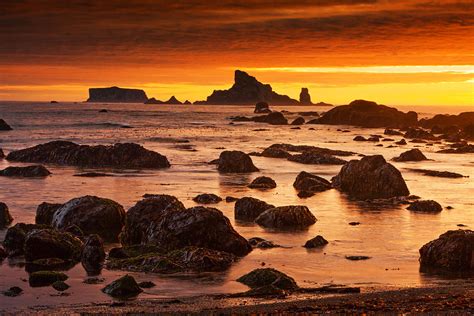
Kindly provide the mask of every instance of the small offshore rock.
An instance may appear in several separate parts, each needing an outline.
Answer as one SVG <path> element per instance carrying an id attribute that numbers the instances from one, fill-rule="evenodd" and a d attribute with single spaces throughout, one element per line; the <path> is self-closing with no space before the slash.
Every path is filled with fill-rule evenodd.
<path id="1" fill-rule="evenodd" d="M 46 177 L 52 174 L 51 173 L 51 172 L 43 166 L 41 165 L 32 165 L 34 166 L 18 167 L 7 167 L 6 169 L 0 170 L 0 176 L 11 177 L 29 177 L 33 178 L 38 177 L 38 178 L 42 177 Z"/>
<path id="2" fill-rule="evenodd" d="M 156 284 L 154 282 L 150 281 L 144 281 L 139 283 L 138 282 L 138 286 L 141 288 L 152 288 L 156 286 Z"/>
<path id="3" fill-rule="evenodd" d="M 99 274 L 102 268 L 106 256 L 105 254 L 103 242 L 99 235 L 93 234 L 87 237 L 85 241 L 81 256 L 81 262 L 83 266 L 89 275 Z"/>
<path id="4" fill-rule="evenodd" d="M 210 194 L 204 193 L 206 194 L 200 194 L 193 198 L 193 201 L 200 204 L 216 204 L 222 201 L 222 198 L 214 194 Z"/>
<path id="5" fill-rule="evenodd" d="M 317 248 L 322 247 L 328 244 L 328 242 L 323 236 L 319 235 L 307 241 L 304 246 L 306 248 Z"/>
<path id="6" fill-rule="evenodd" d="M 272 178 L 264 176 L 260 176 L 253 180 L 248 186 L 249 188 L 260 189 L 272 189 L 277 187 L 277 185 L 275 181 Z"/>
<path id="7" fill-rule="evenodd" d="M 269 204 L 264 201 L 255 198 L 249 197 L 244 197 L 237 200 L 234 207 L 234 213 L 235 219 L 245 221 L 253 221 L 262 213 L 267 210 L 276 207 L 273 205 Z"/>
<path id="8" fill-rule="evenodd" d="M 292 186 L 297 190 L 301 192 L 320 192 L 328 190 L 332 188 L 331 183 L 325 179 L 314 174 L 303 171 L 298 174 Z"/>
<path id="9" fill-rule="evenodd" d="M 9 225 L 13 222 L 13 218 L 10 213 L 9 210 L 8 206 L 5 204 L 6 203 L 0 202 L 0 229 L 5 227 Z"/>
<path id="10" fill-rule="evenodd" d="M 438 202 L 431 200 L 419 200 L 417 201 L 411 202 L 407 209 L 413 211 L 418 212 L 422 212 L 437 213 L 442 211 L 442 207 Z"/>
<path id="11" fill-rule="evenodd" d="M 133 277 L 134 276 L 126 275 L 114 281 L 102 289 L 103 292 L 113 297 L 120 298 L 126 298 L 135 297 L 143 291 L 139 286 Z"/>
<path id="12" fill-rule="evenodd" d="M 296 118 L 296 119 L 292 121 L 291 125 L 303 125 L 305 123 L 305 119 L 303 117 L 300 117 Z"/>
<path id="13" fill-rule="evenodd" d="M 238 200 L 238 198 L 231 196 L 227 196 L 225 199 L 226 202 L 229 203 L 234 202 Z"/>
<path id="14" fill-rule="evenodd" d="M 400 145 L 406 145 L 407 143 L 405 139 L 401 139 L 400 141 L 395 142 L 395 144 Z"/>
<path id="15" fill-rule="evenodd" d="M 218 161 L 218 171 L 222 173 L 245 173 L 256 172 L 260 170 L 254 165 L 252 160 L 250 156 L 244 152 L 238 151 L 225 151 L 220 154 Z"/>
<path id="16" fill-rule="evenodd" d="M 355 141 L 367 141 L 367 139 L 365 137 L 358 135 L 352 139 Z"/>
<path id="17" fill-rule="evenodd" d="M 397 157 L 393 158 L 394 161 L 400 162 L 415 161 L 419 161 L 428 160 L 428 159 L 420 150 L 415 148 L 408 151 L 404 152 Z"/>
<path id="18" fill-rule="evenodd" d="M 66 283 L 63 281 L 57 281 L 53 283 L 52 286 L 55 290 L 62 292 L 65 291 L 71 287 Z"/>
<path id="19" fill-rule="evenodd" d="M 270 107 L 269 106 L 267 102 L 258 102 L 255 106 L 254 113 L 260 114 L 265 113 L 271 113 Z"/>
<path id="20" fill-rule="evenodd" d="M 38 271 L 30 274 L 29 279 L 29 283 L 31 287 L 36 287 L 49 286 L 58 281 L 64 281 L 68 279 L 67 275 L 61 272 L 53 271 Z"/>
<path id="21" fill-rule="evenodd" d="M 12 130 L 11 126 L 10 126 L 2 119 L 0 119 L 0 131 L 8 131 Z"/>
<path id="22" fill-rule="evenodd" d="M 305 229 L 310 226 L 316 223 L 316 218 L 306 206 L 300 205 L 292 205 L 286 206 L 272 208 L 265 211 L 258 216 L 254 221 L 261 226 L 268 228 L 287 229 Z"/>
<path id="23" fill-rule="evenodd" d="M 346 256 L 344 257 L 348 260 L 355 261 L 367 260 L 371 258 L 372 257 L 366 256 Z"/>
<path id="24" fill-rule="evenodd" d="M 20 287 L 14 286 L 12 287 L 11 287 L 7 290 L 3 292 L 3 295 L 9 297 L 15 297 L 21 295 L 23 291 Z"/>
<path id="25" fill-rule="evenodd" d="M 259 288 L 259 287 L 272 285 L 280 289 L 287 290 L 295 290 L 299 288 L 297 284 L 294 279 L 287 275 L 275 269 L 271 268 L 260 268 L 252 271 L 244 275 L 237 279 L 237 281 L 246 285 L 252 288 Z"/>

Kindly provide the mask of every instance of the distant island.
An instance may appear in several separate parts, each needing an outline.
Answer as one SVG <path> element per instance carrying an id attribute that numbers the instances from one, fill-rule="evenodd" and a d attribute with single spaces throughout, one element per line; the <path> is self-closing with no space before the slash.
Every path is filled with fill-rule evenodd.
<path id="1" fill-rule="evenodd" d="M 286 95 L 282 95 L 277 93 L 272 89 L 271 85 L 262 83 L 252 76 L 241 70 L 236 70 L 234 76 L 234 83 L 231 88 L 224 90 L 214 90 L 210 96 L 208 96 L 206 100 L 193 102 L 193 104 L 202 105 L 254 105 L 259 102 L 266 102 L 272 105 L 302 105 L 331 106 L 331 104 L 320 102 L 316 104 L 312 103 L 308 88 L 302 88 L 300 93 L 299 100 L 293 99 Z M 174 95 L 166 101 L 162 101 L 155 98 L 148 98 L 144 90 L 136 89 L 120 88 L 115 86 L 107 88 L 90 88 L 88 102 L 132 103 L 159 104 L 171 104 L 175 105 L 186 104 L 191 104 L 190 101 L 181 102 Z"/>

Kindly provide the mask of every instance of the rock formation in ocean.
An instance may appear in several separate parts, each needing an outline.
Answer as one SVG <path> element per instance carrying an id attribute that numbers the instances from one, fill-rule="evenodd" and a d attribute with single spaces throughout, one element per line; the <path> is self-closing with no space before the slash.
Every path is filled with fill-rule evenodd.
<path id="1" fill-rule="evenodd" d="M 149 99 L 144 102 L 144 104 L 163 104 L 166 103 L 160 100 L 157 100 L 157 99 L 153 97 Z"/>
<path id="2" fill-rule="evenodd" d="M 311 97 L 309 93 L 308 88 L 302 88 L 299 97 L 299 101 L 301 105 L 312 105 Z"/>
<path id="3" fill-rule="evenodd" d="M 236 69 L 235 73 L 233 86 L 227 90 L 216 90 L 209 96 L 208 96 L 206 101 L 198 101 L 194 104 L 235 105 L 252 105 L 262 101 L 274 105 L 296 105 L 300 102 L 285 95 L 281 95 L 273 91 L 272 87 L 268 84 L 264 84 L 260 82 L 254 77 L 249 75 L 245 72 Z"/>
<path id="4" fill-rule="evenodd" d="M 175 96 L 172 96 L 169 100 L 165 101 L 165 104 L 179 105 L 183 104 L 182 102 L 178 100 Z"/>
<path id="5" fill-rule="evenodd" d="M 149 99 L 146 94 L 143 90 L 137 89 L 120 88 L 113 86 L 115 87 L 101 88 L 89 88 L 89 97 L 87 102 L 100 102 L 123 103 L 143 103 Z"/>

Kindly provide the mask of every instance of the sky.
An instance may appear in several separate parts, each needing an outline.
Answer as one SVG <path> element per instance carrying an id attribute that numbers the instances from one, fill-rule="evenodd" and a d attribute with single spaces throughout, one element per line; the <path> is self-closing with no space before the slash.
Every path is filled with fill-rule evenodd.
<path id="1" fill-rule="evenodd" d="M 301 87 L 309 87 L 313 100 L 345 105 L 355 99 L 366 99 L 389 105 L 474 105 L 474 0 L 435 1 L 425 0 L 279 0 L 269 1 L 257 0 L 235 1 L 231 0 L 207 1 L 120 0 L 104 1 L 77 0 L 61 1 L 39 0 L 2 1 L 0 18 L 0 100 L 79 101 L 87 99 L 89 87 L 117 86 L 144 89 L 149 97 L 166 100 L 173 94 L 180 100 L 203 100 L 215 89 L 227 89 L 232 85 L 234 69 L 242 69 L 265 83 L 270 83 L 276 92 L 298 98 Z"/>

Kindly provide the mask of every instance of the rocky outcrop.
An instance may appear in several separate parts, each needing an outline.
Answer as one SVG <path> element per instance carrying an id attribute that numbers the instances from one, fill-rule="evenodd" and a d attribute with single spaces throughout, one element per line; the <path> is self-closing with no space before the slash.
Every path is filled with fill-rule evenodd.
<path id="1" fill-rule="evenodd" d="M 407 209 L 411 211 L 419 212 L 438 213 L 442 211 L 442 207 L 438 202 L 431 200 L 419 200 L 411 202 Z"/>
<path id="2" fill-rule="evenodd" d="M 118 240 L 118 236 L 122 229 L 125 219 L 125 211 L 121 205 L 111 200 L 94 196 L 85 196 L 70 200 L 64 204 L 54 213 L 52 221 L 52 226 L 58 229 L 64 229 L 72 225 L 77 225 L 86 235 L 93 234 L 97 234 L 102 238 L 107 241 L 113 242 Z"/>
<path id="3" fill-rule="evenodd" d="M 440 127 L 442 128 L 451 126 L 464 127 L 469 125 L 474 124 L 474 112 L 464 112 L 457 115 L 452 115 L 438 114 L 431 118 L 427 119 L 421 119 L 419 123 L 422 126 L 426 128 Z"/>
<path id="4" fill-rule="evenodd" d="M 12 223 L 13 219 L 13 218 L 10 213 L 9 210 L 8 206 L 5 203 L 1 202 L 0 203 L 0 229 L 1 229 L 7 226 Z"/>
<path id="5" fill-rule="evenodd" d="M 200 194 L 193 198 L 193 201 L 200 204 L 216 204 L 222 201 L 222 198 L 214 194 L 213 194 L 203 193 L 205 194 Z"/>
<path id="6" fill-rule="evenodd" d="M 316 175 L 303 171 L 298 174 L 292 186 L 299 192 L 304 192 L 303 196 L 308 197 L 312 195 L 317 192 L 320 192 L 328 190 L 332 188 L 331 183 L 325 179 Z"/>
<path id="7" fill-rule="evenodd" d="M 247 221 L 253 221 L 261 214 L 265 211 L 272 208 L 276 206 L 266 203 L 265 201 L 259 200 L 255 198 L 249 197 L 244 197 L 236 201 L 234 208 L 234 215 L 236 220 Z"/>
<path id="8" fill-rule="evenodd" d="M 360 200 L 373 199 L 386 199 L 394 197 L 405 196 L 409 196 L 409 191 L 401 174 L 394 166 L 386 162 L 382 155 L 378 155 L 364 157 L 360 160 L 351 160 L 342 167 L 338 175 L 332 179 L 333 186 L 346 193 L 353 198 Z"/>
<path id="9" fill-rule="evenodd" d="M 166 102 L 165 100 L 165 104 L 175 105 L 179 105 L 183 104 L 182 102 L 178 100 L 175 96 L 170 97 Z"/>
<path id="10" fill-rule="evenodd" d="M 222 173 L 247 173 L 256 172 L 260 170 L 254 165 L 252 160 L 250 156 L 244 152 L 238 151 L 225 151 L 220 154 L 218 161 L 218 171 Z"/>
<path id="11" fill-rule="evenodd" d="M 260 189 L 272 189 L 277 187 L 277 185 L 275 181 L 272 178 L 264 176 L 260 176 L 253 180 L 248 186 L 249 188 Z"/>
<path id="12" fill-rule="evenodd" d="M 419 149 L 415 148 L 402 153 L 397 157 L 393 158 L 393 161 L 402 162 L 415 161 L 419 161 L 428 160 L 428 159 Z"/>
<path id="13" fill-rule="evenodd" d="M 285 229 L 305 229 L 310 226 L 316 223 L 316 218 L 306 206 L 296 205 L 289 206 L 285 206 L 272 208 L 265 211 L 258 216 L 254 221 L 261 226 L 268 228 Z"/>
<path id="14" fill-rule="evenodd" d="M 120 143 L 110 146 L 98 145 L 94 146 L 84 145 L 79 145 L 75 143 L 66 141 L 53 141 L 51 142 L 20 150 L 11 152 L 7 155 L 7 160 L 12 161 L 38 163 L 49 163 L 85 167 L 110 167 L 136 169 L 147 168 L 153 169 L 162 168 L 168 168 L 170 165 L 166 157 L 155 152 L 146 149 L 138 144 L 130 143 Z"/>
<path id="15" fill-rule="evenodd" d="M 374 102 L 362 100 L 356 100 L 347 105 L 338 106 L 324 113 L 321 117 L 307 123 L 310 124 L 350 125 L 373 128 L 380 127 L 388 127 L 395 128 L 417 125 L 417 114 L 414 112 L 410 112 L 406 113 L 399 111 L 395 108 L 380 105 Z"/>
<path id="16" fill-rule="evenodd" d="M 474 271 L 474 231 L 470 230 L 451 230 L 439 236 L 439 238 L 426 244 L 419 250 L 420 256 L 420 267 L 422 271 L 427 270 L 443 270 L 453 272 Z"/>
<path id="17" fill-rule="evenodd" d="M 192 103 L 188 100 L 186 100 L 182 103 L 185 105 L 191 105 Z"/>
<path id="18" fill-rule="evenodd" d="M 137 89 L 133 89 L 121 88 L 113 86 L 115 87 L 103 88 L 89 88 L 89 97 L 87 102 L 98 102 L 121 103 L 143 103 L 149 99 L 146 94 L 143 90 Z"/>
<path id="19" fill-rule="evenodd" d="M 266 102 L 257 102 L 255 106 L 254 113 L 259 114 L 266 113 L 270 113 L 272 112 L 270 108 L 268 103 Z"/>
<path id="20" fill-rule="evenodd" d="M 43 202 L 38 206 L 36 211 L 35 222 L 36 224 L 51 225 L 54 213 L 64 204 L 51 203 Z"/>
<path id="21" fill-rule="evenodd" d="M 306 248 L 319 248 L 324 246 L 328 244 L 328 242 L 323 236 L 319 235 L 317 235 L 317 236 L 307 241 L 304 246 Z"/>
<path id="22" fill-rule="evenodd" d="M 103 242 L 99 235 L 93 234 L 88 236 L 85 240 L 84 246 L 82 250 L 81 257 L 81 262 L 88 275 L 95 275 L 99 274 L 101 270 L 105 260 L 106 255 L 105 254 Z"/>
<path id="23" fill-rule="evenodd" d="M 302 88 L 299 96 L 299 100 L 301 105 L 312 105 L 311 97 L 309 93 L 308 88 Z"/>
<path id="24" fill-rule="evenodd" d="M 216 90 L 209 96 L 208 96 L 206 101 L 198 101 L 194 103 L 196 104 L 233 105 L 248 105 L 255 104 L 262 101 L 275 105 L 297 105 L 299 102 L 285 95 L 281 95 L 276 93 L 269 84 L 264 84 L 260 82 L 254 77 L 250 76 L 245 72 L 236 69 L 234 77 L 234 84 L 229 90 Z"/>
<path id="25" fill-rule="evenodd" d="M 13 129 L 2 119 L 0 119 L 0 131 L 9 131 Z"/>
<path id="26" fill-rule="evenodd" d="M 153 97 L 149 99 L 144 102 L 144 104 L 165 104 L 165 102 L 157 99 Z"/>
<path id="27" fill-rule="evenodd" d="M 124 299 L 124 298 L 128 298 L 135 297 L 143 291 L 139 286 L 133 277 L 134 276 L 126 275 L 109 284 L 102 289 L 103 292 L 113 297 Z"/>
<path id="28" fill-rule="evenodd" d="M 24 244 L 24 249 L 25 259 L 28 261 L 32 261 L 40 259 L 57 258 L 64 260 L 69 260 L 77 263 L 81 259 L 82 242 L 71 234 L 66 232 L 62 232 L 54 229 L 41 229 L 39 230 L 34 230 L 27 234 Z"/>
<path id="29" fill-rule="evenodd" d="M 32 165 L 34 166 L 18 167 L 7 167 L 6 169 L 0 170 L 0 176 L 13 177 L 46 177 L 50 175 L 51 173 L 48 169 L 41 165 Z"/>

